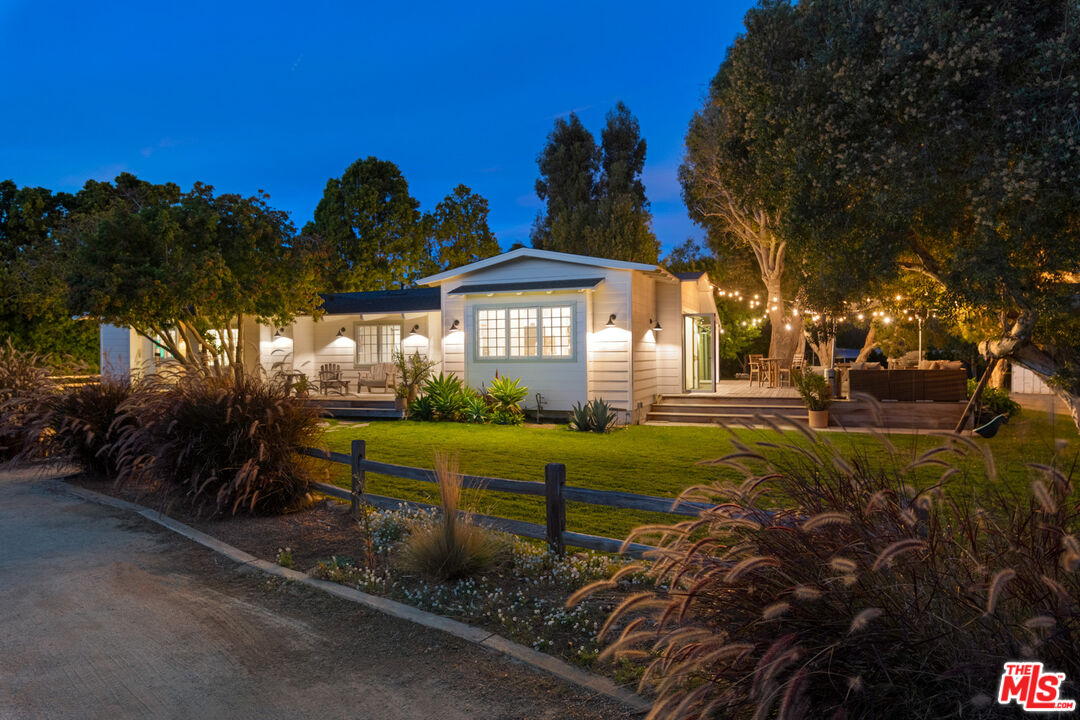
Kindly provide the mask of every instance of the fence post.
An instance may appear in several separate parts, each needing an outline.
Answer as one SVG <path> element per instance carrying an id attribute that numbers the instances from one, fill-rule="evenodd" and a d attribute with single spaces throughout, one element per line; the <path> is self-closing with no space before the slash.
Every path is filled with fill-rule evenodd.
<path id="1" fill-rule="evenodd" d="M 565 465 L 558 463 L 548 463 L 545 468 L 546 527 L 546 538 L 549 548 L 559 556 L 565 555 L 565 546 L 563 534 L 566 528 L 566 510 L 563 490 L 565 486 L 566 474 Z"/>
<path id="2" fill-rule="evenodd" d="M 359 514 L 359 507 L 363 500 L 363 495 L 365 491 L 365 470 L 361 468 L 359 463 L 366 458 L 366 450 L 365 441 L 360 439 L 353 439 L 351 445 L 351 465 L 350 511 L 353 518 L 357 518 Z"/>

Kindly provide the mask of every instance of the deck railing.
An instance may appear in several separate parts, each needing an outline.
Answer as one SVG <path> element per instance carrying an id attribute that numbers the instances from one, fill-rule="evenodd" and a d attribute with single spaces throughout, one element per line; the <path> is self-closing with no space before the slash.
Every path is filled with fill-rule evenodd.
<path id="1" fill-rule="evenodd" d="M 623 509 L 630 509 L 695 517 L 710 505 L 617 491 L 599 490 L 567 486 L 565 464 L 547 463 L 543 481 L 524 481 L 462 474 L 462 487 L 545 498 L 545 524 L 541 524 L 473 513 L 471 517 L 482 525 L 520 536 L 544 540 L 555 553 L 564 554 L 567 545 L 614 553 L 623 551 L 623 540 L 569 531 L 566 527 L 566 501 Z M 432 505 L 366 493 L 366 472 L 432 483 L 438 483 L 434 470 L 384 463 L 367 459 L 365 440 L 352 440 L 351 454 L 301 447 L 301 454 L 351 466 L 351 485 L 349 490 L 323 483 L 315 483 L 316 489 L 325 494 L 349 501 L 354 517 L 363 503 L 389 510 L 399 507 L 428 508 Z M 631 543 L 624 550 L 629 554 L 637 556 L 653 548 L 647 545 Z"/>

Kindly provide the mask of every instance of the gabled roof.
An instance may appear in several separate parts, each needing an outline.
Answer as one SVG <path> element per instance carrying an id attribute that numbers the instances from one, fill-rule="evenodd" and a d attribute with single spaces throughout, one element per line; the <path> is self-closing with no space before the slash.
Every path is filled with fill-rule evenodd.
<path id="1" fill-rule="evenodd" d="M 441 282 L 455 277 L 482 269 L 524 258 L 534 258 L 587 266 L 626 270 L 636 270 L 646 272 L 666 272 L 656 265 L 615 260 L 529 248 L 521 248 L 462 266 L 420 279 L 417 284 L 427 285 Z"/>
<path id="2" fill-rule="evenodd" d="M 323 299 L 323 308 L 328 315 L 371 313 L 385 313 L 435 311 L 441 309 L 441 291 L 437 288 L 411 288 L 379 291 L 333 293 L 320 294 Z"/>

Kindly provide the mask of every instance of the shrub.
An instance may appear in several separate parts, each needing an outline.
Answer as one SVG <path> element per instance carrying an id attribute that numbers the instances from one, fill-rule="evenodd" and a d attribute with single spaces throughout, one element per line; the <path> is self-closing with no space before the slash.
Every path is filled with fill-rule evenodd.
<path id="1" fill-rule="evenodd" d="M 783 718 L 982 717 L 996 715 L 992 700 L 1005 660 L 1034 659 L 1072 679 L 1079 676 L 1080 600 L 1080 546 L 1073 535 L 1078 518 L 1070 480 L 1054 468 L 1041 467 L 1030 499 L 996 497 L 987 509 L 952 501 L 942 489 L 950 476 L 970 466 L 963 457 L 981 452 L 970 439 L 954 436 L 904 469 L 888 469 L 863 458 L 845 459 L 825 440 L 751 448 L 735 440 L 736 454 L 714 462 L 734 469 L 747 478 L 742 483 L 693 488 L 684 497 L 720 503 L 696 520 L 675 525 L 640 528 L 631 537 L 663 546 L 650 575 L 670 592 L 636 593 L 617 607 L 601 634 L 622 630 L 603 655 L 652 657 L 641 685 L 659 684 L 652 718 L 773 717 Z M 792 500 L 792 509 L 771 511 L 763 493 Z M 602 581 L 582 589 L 571 601 L 611 586 L 614 581 Z M 992 458 L 987 457 L 986 472 L 994 479 Z"/>
<path id="2" fill-rule="evenodd" d="M 1011 399 L 1009 390 L 1005 388 L 994 388 L 986 386 L 983 390 L 981 397 L 982 415 L 980 419 L 987 420 L 1002 413 L 1010 419 L 1020 412 L 1021 406 L 1015 401 Z M 973 397 L 978 382 L 969 378 L 967 382 L 968 398 Z"/>
<path id="3" fill-rule="evenodd" d="M 497 377 L 486 387 L 486 393 L 490 398 L 494 413 L 498 416 L 503 418 L 518 417 L 518 420 L 502 424 L 520 424 L 523 413 L 519 403 L 528 395 L 528 388 L 519 385 L 520 379 L 512 380 L 506 377 Z"/>
<path id="4" fill-rule="evenodd" d="M 827 410 L 832 403 L 831 389 L 828 381 L 823 375 L 808 371 L 793 370 L 791 376 L 796 388 L 808 410 L 813 411 L 820 411 Z"/>
<path id="5" fill-rule="evenodd" d="M 467 396 L 462 381 L 453 373 L 446 375 L 440 372 L 438 376 L 429 378 L 424 384 L 423 393 L 431 405 L 433 419 L 451 421 L 458 420 L 465 406 Z"/>
<path id="6" fill-rule="evenodd" d="M 42 428 L 41 421 L 46 415 L 48 401 L 57 391 L 57 387 L 50 377 L 49 358 L 30 352 L 16 350 L 9 339 L 0 348 L 0 462 L 10 460 L 18 456 L 32 454 L 38 450 L 38 442 Z"/>
<path id="7" fill-rule="evenodd" d="M 572 430 L 587 432 L 606 433 L 613 428 L 618 418 L 616 411 L 600 397 L 584 405 L 576 403 L 570 412 L 569 425 Z"/>
<path id="8" fill-rule="evenodd" d="M 400 561 L 405 569 L 443 581 L 467 577 L 484 571 L 491 567 L 498 553 L 499 542 L 491 532 L 473 523 L 468 516 L 459 516 L 462 482 L 456 462 L 443 453 L 436 453 L 435 458 L 435 469 L 440 496 L 441 516 L 433 522 L 413 524 L 404 545 Z"/>
<path id="9" fill-rule="evenodd" d="M 462 418 L 465 422 L 482 424 L 488 422 L 491 418 L 492 412 L 482 396 L 475 394 L 470 394 L 465 399 L 464 406 L 462 412 Z"/>
<path id="10" fill-rule="evenodd" d="M 395 390 L 396 397 L 404 399 L 409 403 L 415 400 L 422 385 L 429 377 L 433 369 L 439 362 L 421 356 L 417 350 L 410 357 L 400 350 L 396 350 L 393 356 L 398 378 Z"/>
<path id="11" fill-rule="evenodd" d="M 422 421 L 430 421 L 435 419 L 434 407 L 430 398 L 426 396 L 421 396 L 408 405 L 408 414 L 411 419 Z"/>
<path id="12" fill-rule="evenodd" d="M 296 447 L 316 445 L 320 435 L 317 411 L 258 376 L 228 374 L 211 376 L 182 375 L 171 381 L 156 376 L 144 390 L 134 395 L 125 408 L 134 421 L 122 430 L 117 446 L 122 479 L 139 476 L 155 480 L 164 491 L 165 499 L 180 499 L 198 512 L 217 514 L 241 512 L 278 513 L 296 505 L 308 492 L 311 480 L 308 467 L 296 453 Z"/>
<path id="13" fill-rule="evenodd" d="M 130 382 L 124 380 L 105 378 L 100 382 L 77 386 L 52 396 L 48 403 L 48 410 L 43 419 L 49 430 L 49 450 L 100 475 L 115 476 L 119 470 L 116 444 L 124 429 L 134 422 L 133 417 L 124 410 L 124 405 L 132 396 L 133 390 Z"/>

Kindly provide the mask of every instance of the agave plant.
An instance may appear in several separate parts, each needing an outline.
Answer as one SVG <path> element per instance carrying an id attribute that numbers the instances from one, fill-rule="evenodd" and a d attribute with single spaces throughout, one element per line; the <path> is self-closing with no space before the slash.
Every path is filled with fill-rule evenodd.
<path id="1" fill-rule="evenodd" d="M 570 413 L 569 424 L 571 429 L 582 432 L 606 433 L 616 424 L 618 416 L 615 410 L 602 399 L 598 397 L 587 404 L 575 403 Z"/>
<path id="2" fill-rule="evenodd" d="M 488 406 L 483 397 L 478 394 L 468 394 L 465 399 L 464 406 L 462 410 L 462 417 L 466 422 L 482 424 L 488 422 L 491 417 L 491 410 Z"/>
<path id="3" fill-rule="evenodd" d="M 423 393 L 430 403 L 434 419 L 451 421 L 458 420 L 465 405 L 466 397 L 465 389 L 461 380 L 453 373 L 446 375 L 440 372 L 438 376 L 430 377 L 424 384 Z"/>
<path id="4" fill-rule="evenodd" d="M 422 421 L 430 421 L 435 419 L 433 404 L 428 396 L 420 396 L 408 405 L 408 415 L 410 419 Z"/>
<path id="5" fill-rule="evenodd" d="M 493 407 L 496 411 L 501 410 L 514 414 L 521 413 L 520 402 L 528 395 L 528 388 L 520 385 L 520 379 L 512 379 L 505 377 L 495 377 L 486 388 L 487 395 L 491 398 Z"/>

